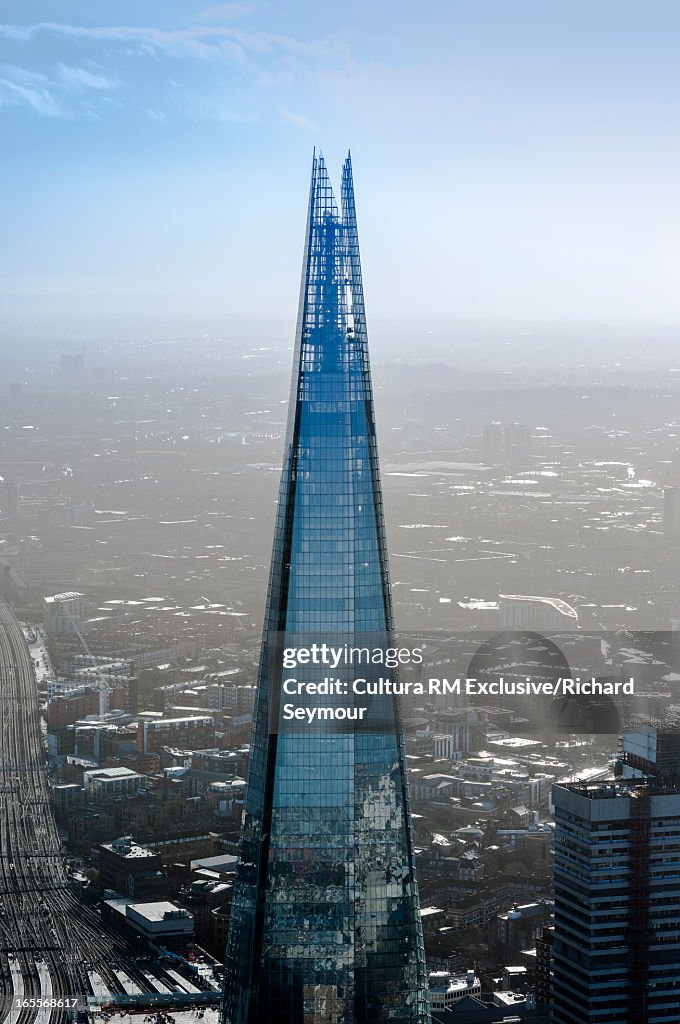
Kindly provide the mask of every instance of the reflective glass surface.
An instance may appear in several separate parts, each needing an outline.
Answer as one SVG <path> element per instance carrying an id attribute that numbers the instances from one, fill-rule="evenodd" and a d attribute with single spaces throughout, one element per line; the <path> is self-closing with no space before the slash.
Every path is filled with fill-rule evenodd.
<path id="1" fill-rule="evenodd" d="M 239 874 L 234 897 L 225 971 L 224 1024 L 367 1024 L 376 1021 L 415 1024 L 428 1022 L 425 969 L 414 867 L 403 744 L 397 700 L 392 696 L 374 700 L 370 725 L 288 724 L 283 718 L 281 652 L 284 647 L 336 639 L 360 643 L 370 636 L 370 647 L 389 645 L 393 630 L 350 158 L 343 168 L 341 213 L 337 209 L 322 158 L 314 159 L 289 419 L 277 517 L 255 712 Z M 330 671 L 307 667 L 288 674 L 317 679 Z M 354 668 L 329 673 L 341 679 L 356 676 Z M 332 698 L 324 704 L 348 703 L 346 698 Z"/>

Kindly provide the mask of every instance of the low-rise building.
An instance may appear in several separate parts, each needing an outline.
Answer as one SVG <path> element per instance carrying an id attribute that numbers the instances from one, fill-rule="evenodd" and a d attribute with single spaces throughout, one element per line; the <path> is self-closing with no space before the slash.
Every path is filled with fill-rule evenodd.
<path id="1" fill-rule="evenodd" d="M 215 743 L 215 722 L 212 716 L 190 715 L 176 718 L 156 718 L 144 717 L 139 721 L 137 731 L 137 750 L 144 753 L 159 752 L 163 746 L 177 747 L 189 750 L 204 748 Z"/>
<path id="2" fill-rule="evenodd" d="M 138 902 L 125 898 L 114 898 L 103 901 L 103 913 L 110 921 L 124 927 L 150 941 L 171 945 L 175 942 L 188 940 L 194 935 L 194 919 L 190 911 L 168 901 Z"/>
<path id="3" fill-rule="evenodd" d="M 546 900 L 536 902 L 523 905 L 514 904 L 511 910 L 497 915 L 497 940 L 499 944 L 510 950 L 528 949 L 535 946 L 537 936 L 549 922 L 553 909 L 553 904 Z"/>
<path id="4" fill-rule="evenodd" d="M 52 801 L 55 812 L 58 816 L 66 815 L 70 809 L 82 802 L 84 797 L 84 792 L 82 787 L 75 783 L 55 784 L 51 791 Z"/>
<path id="5" fill-rule="evenodd" d="M 98 768 L 83 772 L 83 787 L 86 799 L 91 802 L 104 802 L 118 798 L 133 795 L 145 790 L 147 786 L 147 781 L 146 777 L 126 767 L 114 767 L 110 768 Z"/>
<path id="6" fill-rule="evenodd" d="M 162 860 L 160 854 L 139 845 L 128 835 L 99 846 L 99 866 L 101 887 L 131 898 L 155 895 L 164 892 L 167 882 L 166 877 L 162 871 Z"/>
<path id="7" fill-rule="evenodd" d="M 447 971 L 436 971 L 429 974 L 429 982 L 428 989 L 431 1012 L 448 1010 L 462 999 L 468 996 L 481 997 L 481 983 L 474 970 L 469 970 L 465 972 L 453 974 Z"/>

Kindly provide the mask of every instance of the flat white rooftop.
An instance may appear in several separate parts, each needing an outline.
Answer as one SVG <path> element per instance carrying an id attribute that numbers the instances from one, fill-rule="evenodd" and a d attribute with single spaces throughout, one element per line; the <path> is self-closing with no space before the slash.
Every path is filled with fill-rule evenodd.
<path id="1" fill-rule="evenodd" d="M 134 776 L 139 777 L 139 773 L 126 767 L 114 767 L 110 768 L 94 769 L 83 774 L 93 779 L 96 778 L 120 778 Z"/>
<path id="2" fill-rule="evenodd" d="M 160 901 L 156 902 L 132 903 L 128 904 L 128 909 L 147 920 L 155 922 L 163 921 L 172 917 L 182 917 L 189 918 L 192 916 L 189 911 L 183 909 L 168 901 Z"/>

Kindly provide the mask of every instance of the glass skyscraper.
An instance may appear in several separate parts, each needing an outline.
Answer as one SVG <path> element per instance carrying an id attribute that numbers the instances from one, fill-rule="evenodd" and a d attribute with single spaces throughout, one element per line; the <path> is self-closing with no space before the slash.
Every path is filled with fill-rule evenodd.
<path id="1" fill-rule="evenodd" d="M 370 680 L 395 674 L 372 664 L 298 665 L 294 670 L 283 668 L 283 651 L 325 643 L 362 652 L 388 651 L 392 643 L 392 616 L 351 163 L 349 155 L 343 167 L 340 211 L 336 203 L 322 156 L 313 165 L 289 415 L 260 663 L 238 880 L 235 889 L 225 968 L 223 1024 L 425 1024 L 429 1019 L 425 967 L 414 862 L 404 750 L 397 697 L 388 696 L 354 697 L 351 682 L 358 675 Z M 283 684 L 293 676 L 300 683 L 333 679 L 339 692 L 324 697 L 288 696 Z M 323 705 L 334 719 L 302 721 L 286 713 L 291 706 L 312 709 Z M 366 708 L 363 721 L 349 717 L 358 702 Z"/>

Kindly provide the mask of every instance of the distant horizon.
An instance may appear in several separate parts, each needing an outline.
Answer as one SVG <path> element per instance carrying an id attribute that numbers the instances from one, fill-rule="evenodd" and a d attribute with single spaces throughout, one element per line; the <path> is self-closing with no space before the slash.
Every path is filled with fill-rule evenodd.
<path id="1" fill-rule="evenodd" d="M 212 307 L 200 308 L 162 306 L 132 307 L 88 308 L 88 303 L 99 300 L 99 295 L 79 295 L 80 303 L 62 308 L 36 308 L 30 304 L 37 296 L 14 296 L 0 294 L 0 340 L 5 325 L 64 319 L 140 321 L 174 319 L 185 321 L 210 319 L 251 323 L 294 323 L 297 315 L 297 305 L 288 310 L 254 313 Z M 368 316 L 369 323 L 411 326 L 420 323 L 431 325 L 467 325 L 501 329 L 509 326 L 559 328 L 570 330 L 611 330 L 625 333 L 631 331 L 680 331 L 680 317 L 676 320 L 618 320 L 606 317 L 580 318 L 539 317 L 499 314 L 495 316 L 410 312 L 396 313 L 378 312 Z M 17 299 L 17 308 L 11 309 L 11 299 Z M 66 300 L 75 297 L 62 295 L 57 297 Z M 121 296 L 107 296 L 111 299 Z"/>
<path id="2" fill-rule="evenodd" d="M 680 325 L 579 323 L 508 319 L 400 316 L 368 316 L 368 329 L 373 365 L 382 369 L 376 380 L 379 392 L 386 368 L 407 365 L 424 370 L 438 366 L 457 370 L 458 377 L 433 380 L 433 386 L 477 390 L 487 379 L 494 388 L 511 388 L 545 380 L 545 374 L 567 386 L 596 386 L 607 378 L 611 386 L 652 386 L 674 390 L 680 380 Z M 36 382 L 42 372 L 58 372 L 60 355 L 84 353 L 86 376 L 95 368 L 108 367 L 112 372 L 131 359 L 141 373 L 198 374 L 212 367 L 215 374 L 279 375 L 288 366 L 294 346 L 297 308 L 285 315 L 221 313 L 106 313 L 64 312 L 53 314 L 0 315 L 0 377 Z"/>

